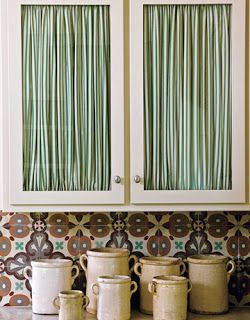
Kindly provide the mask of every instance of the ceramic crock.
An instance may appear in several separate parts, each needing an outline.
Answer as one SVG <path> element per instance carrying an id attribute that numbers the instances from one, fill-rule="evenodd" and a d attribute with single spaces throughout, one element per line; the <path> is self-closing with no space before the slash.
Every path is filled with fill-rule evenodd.
<path id="1" fill-rule="evenodd" d="M 188 258 L 189 279 L 191 280 L 193 287 L 190 297 L 190 310 L 193 312 L 203 314 L 219 314 L 226 313 L 229 307 L 228 300 L 228 283 L 230 278 L 230 274 L 234 272 L 235 268 L 235 263 L 232 261 L 228 261 L 227 257 L 216 255 L 195 255 Z"/>
<path id="2" fill-rule="evenodd" d="M 83 311 L 86 307 L 88 305 L 89 301 L 88 297 L 83 295 L 83 292 L 75 290 L 71 290 L 69 291 L 63 291 L 59 293 L 58 297 L 56 297 L 53 301 L 54 306 L 59 310 L 59 320 L 82 320 L 83 318 Z"/>
<path id="3" fill-rule="evenodd" d="M 88 313 L 96 314 L 97 311 L 96 298 L 91 289 L 92 284 L 97 282 L 97 278 L 102 275 L 124 275 L 129 276 L 133 270 L 134 266 L 129 270 L 129 262 L 134 259 L 134 263 L 138 261 L 137 257 L 134 255 L 129 256 L 130 254 L 129 250 L 125 249 L 115 248 L 101 248 L 99 249 L 94 249 L 88 250 L 86 256 L 85 254 L 80 257 L 80 263 L 85 273 L 87 281 L 87 287 L 86 294 L 89 298 L 90 302 L 87 308 Z"/>
<path id="4" fill-rule="evenodd" d="M 137 290 L 137 286 L 136 282 L 132 281 L 129 276 L 116 275 L 112 276 L 100 276 L 97 280 L 98 282 L 93 284 L 91 288 L 94 295 L 98 296 L 97 320 L 129 320 L 131 317 L 131 308 L 130 303 L 132 294 Z"/>
<path id="5" fill-rule="evenodd" d="M 190 282 L 187 278 L 183 277 L 173 276 L 158 276 L 153 278 L 153 281 L 149 283 L 148 288 L 149 292 L 153 295 L 153 320 L 187 320 L 187 306 L 188 292 L 190 292 L 192 287 Z M 189 282 L 189 287 L 187 286 Z"/>
<path id="6" fill-rule="evenodd" d="M 142 257 L 135 265 L 134 271 L 140 278 L 140 311 L 147 314 L 153 314 L 153 299 L 152 294 L 149 293 L 148 288 L 148 284 L 152 281 L 153 277 L 162 275 L 169 276 L 179 276 L 184 274 L 186 270 L 186 267 L 184 262 L 177 258 L 167 257 Z"/>
<path id="7" fill-rule="evenodd" d="M 32 268 L 28 266 L 24 270 L 24 277 L 29 280 L 32 288 L 32 312 L 39 314 L 58 314 L 58 309 L 54 306 L 53 299 L 62 291 L 71 290 L 73 283 L 75 279 L 79 274 L 79 270 L 77 266 L 72 266 L 72 261 L 64 259 L 39 259 L 31 262 Z M 76 275 L 72 276 L 72 271 L 75 270 L 75 274 Z M 32 277 L 28 274 L 32 271 Z"/>

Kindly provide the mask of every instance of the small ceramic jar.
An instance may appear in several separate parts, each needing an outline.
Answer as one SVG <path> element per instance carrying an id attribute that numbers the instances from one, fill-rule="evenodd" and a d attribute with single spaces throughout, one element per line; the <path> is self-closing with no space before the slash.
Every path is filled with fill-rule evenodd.
<path id="1" fill-rule="evenodd" d="M 167 257 L 144 257 L 139 260 L 140 262 L 136 263 L 134 270 L 136 274 L 140 277 L 140 311 L 147 314 L 153 314 L 153 299 L 152 295 L 148 292 L 148 284 L 152 281 L 153 277 L 162 275 L 169 276 L 179 276 L 184 274 L 186 270 L 186 266 L 181 260 L 177 258 Z"/>
<path id="2" fill-rule="evenodd" d="M 187 305 L 188 293 L 192 288 L 191 284 L 188 279 L 184 277 L 170 276 L 158 276 L 153 278 L 153 281 L 149 283 L 148 288 L 149 292 L 153 295 L 153 320 L 187 320 Z M 190 285 L 188 289 L 188 282 Z"/>
<path id="3" fill-rule="evenodd" d="M 134 263 L 138 261 L 137 257 L 134 255 L 130 255 L 130 251 L 126 249 L 114 248 L 102 248 L 98 249 L 94 249 L 88 250 L 86 256 L 85 254 L 80 257 L 80 263 L 85 273 L 87 281 L 87 285 L 86 294 L 89 298 L 90 302 L 87 308 L 87 311 L 95 315 L 97 311 L 96 297 L 93 293 L 91 289 L 92 284 L 97 282 L 97 278 L 102 275 L 124 275 L 129 276 L 135 267 L 133 266 L 129 270 L 129 264 L 131 260 L 134 260 Z"/>
<path id="4" fill-rule="evenodd" d="M 216 255 L 195 255 L 188 258 L 189 279 L 191 280 L 193 287 L 190 297 L 190 311 L 201 314 L 220 314 L 225 313 L 229 310 L 228 295 L 228 283 L 231 275 L 235 269 L 235 264 L 232 260 L 228 261 L 227 257 Z"/>
<path id="5" fill-rule="evenodd" d="M 93 284 L 91 288 L 93 293 L 98 297 L 98 301 L 97 320 L 129 320 L 131 317 L 131 309 L 130 302 L 132 294 L 137 290 L 137 286 L 136 282 L 132 281 L 130 277 L 118 275 L 112 276 L 104 276 L 98 277 L 98 283 Z"/>
<path id="6" fill-rule="evenodd" d="M 77 266 L 72 266 L 72 261 L 64 259 L 41 259 L 30 262 L 32 267 L 26 267 L 24 270 L 24 277 L 29 280 L 32 288 L 32 312 L 39 314 L 58 314 L 58 310 L 53 303 L 53 299 L 62 291 L 71 290 L 73 283 L 75 279 L 79 274 L 79 270 Z M 75 270 L 75 274 L 76 275 L 72 276 L 72 270 Z M 27 273 L 32 272 L 32 277 Z"/>
<path id="7" fill-rule="evenodd" d="M 88 305 L 89 301 L 88 297 L 83 295 L 84 294 L 80 291 L 75 290 L 72 290 L 68 291 L 64 291 L 60 292 L 58 297 L 56 297 L 53 301 L 54 306 L 59 310 L 59 320 L 82 320 L 83 318 L 83 311 L 86 307 Z"/>

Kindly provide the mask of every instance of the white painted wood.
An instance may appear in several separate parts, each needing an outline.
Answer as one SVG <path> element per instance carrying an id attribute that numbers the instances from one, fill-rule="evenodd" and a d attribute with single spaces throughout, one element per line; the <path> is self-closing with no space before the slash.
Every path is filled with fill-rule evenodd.
<path id="1" fill-rule="evenodd" d="M 2 30 L 1 34 L 2 36 L 1 43 L 2 65 L 2 97 L 1 101 L 2 105 L 2 116 L 3 118 L 1 130 L 2 138 L 3 154 L 2 161 L 3 159 L 2 180 L 3 191 L 2 195 L 3 207 L 3 211 L 6 211 L 6 206 L 7 208 L 9 204 L 8 197 L 9 176 L 8 178 L 9 153 L 9 138 L 8 129 L 9 125 L 8 102 L 8 48 L 7 29 L 7 25 L 6 21 L 7 15 L 7 0 L 1 0 L 1 17 L 0 21 Z"/>
<path id="2" fill-rule="evenodd" d="M 2 50 L 3 52 L 2 43 L 2 38 L 3 38 L 2 34 L 3 30 L 2 25 L 0 20 L 0 128 L 2 128 L 3 118 L 2 110 L 3 106 L 3 92 L 2 88 L 3 82 L 2 83 L 3 77 L 3 69 L 2 62 L 3 64 Z M 0 210 L 4 209 L 3 208 L 3 171 L 2 173 L 3 167 L 3 135 L 4 134 L 0 133 Z M 0 18 L 2 14 L 2 3 L 0 3 Z"/>
<path id="3" fill-rule="evenodd" d="M 6 212 L 173 212 L 196 211 L 237 211 L 246 212 L 246 213 L 250 211 L 250 204 L 211 204 L 205 203 L 207 204 L 167 204 L 163 205 L 159 204 L 148 204 L 144 205 L 136 204 L 114 205 L 60 205 L 22 205 L 24 206 L 16 205 L 17 206 L 9 205 L 5 206 L 3 211 Z"/>
<path id="4" fill-rule="evenodd" d="M 138 0 L 139 2 L 143 2 L 143 5 L 188 5 L 207 4 L 233 4 L 234 1 L 239 1 L 237 0 Z M 130 0 L 132 1 L 134 0 Z"/>
<path id="5" fill-rule="evenodd" d="M 10 163 L 8 163 L 7 156 L 3 167 L 8 171 L 9 175 L 9 191 L 5 193 L 5 207 L 12 205 L 62 205 L 66 204 L 70 205 L 103 204 L 124 204 L 124 122 L 123 65 L 123 0 L 80 0 L 74 1 L 70 0 L 34 0 L 30 1 L 24 0 L 12 0 L 7 2 L 7 16 L 2 15 L 3 23 L 7 24 L 8 34 L 8 41 L 9 59 L 8 66 L 9 82 L 8 95 L 9 99 L 8 110 L 9 124 L 5 124 L 5 131 L 9 133 L 9 157 Z M 80 5 L 95 4 L 101 5 L 105 4 L 110 6 L 111 31 L 111 179 L 112 183 L 111 187 L 111 191 L 83 191 L 57 192 L 53 191 L 49 192 L 27 192 L 23 191 L 22 182 L 22 109 L 21 105 L 22 99 L 22 89 L 21 42 L 21 4 L 56 4 L 69 5 L 76 4 Z M 116 184 L 113 178 L 117 175 L 121 176 L 122 180 L 121 184 Z"/>
<path id="6" fill-rule="evenodd" d="M 131 86 L 130 96 L 131 100 L 131 200 L 132 204 L 150 204 L 154 203 L 158 204 L 211 203 L 244 203 L 246 200 L 245 177 L 245 0 L 219 0 L 215 1 L 201 0 L 149 0 L 130 0 L 131 34 L 131 39 L 130 50 L 131 56 L 131 72 L 130 76 Z M 233 130 L 232 135 L 232 190 L 228 191 L 144 191 L 143 177 L 144 167 L 143 161 L 144 153 L 143 146 L 144 142 L 143 135 L 143 5 L 148 4 L 208 4 L 228 3 L 232 5 L 232 105 L 233 109 L 232 116 L 232 126 Z M 142 181 L 138 185 L 133 181 L 134 175 L 139 175 Z"/>

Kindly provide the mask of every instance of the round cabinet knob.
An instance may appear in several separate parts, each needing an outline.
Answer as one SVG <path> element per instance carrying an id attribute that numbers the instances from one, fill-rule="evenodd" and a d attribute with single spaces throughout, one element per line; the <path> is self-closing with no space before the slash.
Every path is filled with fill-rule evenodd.
<path id="1" fill-rule="evenodd" d="M 141 179 L 139 175 L 136 175 L 134 178 L 135 183 L 138 183 L 136 184 L 140 183 Z"/>
<path id="2" fill-rule="evenodd" d="M 120 184 L 121 182 L 121 177 L 119 176 L 115 176 L 114 181 L 116 182 L 114 183 Z"/>

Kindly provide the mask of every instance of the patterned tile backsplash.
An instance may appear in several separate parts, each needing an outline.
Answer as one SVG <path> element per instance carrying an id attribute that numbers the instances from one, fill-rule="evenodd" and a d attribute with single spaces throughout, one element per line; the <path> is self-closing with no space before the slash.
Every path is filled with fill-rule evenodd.
<path id="1" fill-rule="evenodd" d="M 128 213 L 32 213 L 28 214 L 12 213 L 0 213 L 0 305 L 21 306 L 30 304 L 31 298 L 31 288 L 29 282 L 23 278 L 23 269 L 33 260 L 39 258 L 70 258 L 77 265 L 80 255 L 92 247 L 120 247 L 128 249 L 139 257 L 144 255 L 165 256 L 174 256 L 182 258 L 199 253 L 220 253 L 232 258 L 236 263 L 236 270 L 229 283 L 229 294 L 231 306 L 250 306 L 250 213 L 222 212 L 204 212 Z M 85 277 L 82 270 L 79 278 L 75 281 L 74 287 L 85 291 Z M 134 304 L 139 303 L 135 299 Z"/>

